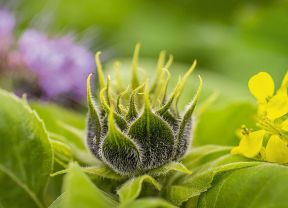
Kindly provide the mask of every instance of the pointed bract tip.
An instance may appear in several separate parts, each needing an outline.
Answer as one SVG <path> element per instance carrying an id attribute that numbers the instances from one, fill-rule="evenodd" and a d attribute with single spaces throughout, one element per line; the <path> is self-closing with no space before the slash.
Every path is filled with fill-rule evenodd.
<path id="1" fill-rule="evenodd" d="M 203 86 L 203 80 L 201 76 L 202 75 L 198 75 L 199 83 L 200 81 L 199 86 L 199 90 L 201 90 Z"/>
<path id="2" fill-rule="evenodd" d="M 138 74 L 138 60 L 141 44 L 139 43 L 137 43 L 135 47 L 135 48 L 132 61 L 132 72 L 131 85 L 132 89 L 134 89 L 139 85 Z"/>
<path id="3" fill-rule="evenodd" d="M 101 89 L 103 89 L 105 86 L 104 76 L 102 67 L 100 58 L 101 52 L 102 51 L 98 51 L 95 56 L 95 60 L 97 68 L 98 77 L 100 88 Z"/>
<path id="4" fill-rule="evenodd" d="M 113 129 L 114 125 L 114 109 L 113 105 L 110 105 L 109 108 L 110 110 L 108 115 L 108 119 L 109 127 L 112 127 Z"/>
<path id="5" fill-rule="evenodd" d="M 173 54 L 172 56 L 170 53 L 169 58 L 167 62 L 164 67 L 165 68 L 167 69 L 172 65 L 174 57 L 173 59 Z"/>
<path id="6" fill-rule="evenodd" d="M 199 75 L 198 74 L 199 81 L 199 85 L 196 93 L 192 102 L 193 109 L 193 111 L 199 99 L 203 85 L 203 80 L 201 76 Z"/>
<path id="7" fill-rule="evenodd" d="M 148 81 L 145 82 L 144 93 L 145 107 L 145 109 L 150 108 L 150 104 L 149 91 Z"/>
<path id="8" fill-rule="evenodd" d="M 91 73 L 90 73 L 87 78 L 86 83 L 87 96 L 87 100 L 90 101 L 91 93 L 91 78 L 93 74 Z"/>

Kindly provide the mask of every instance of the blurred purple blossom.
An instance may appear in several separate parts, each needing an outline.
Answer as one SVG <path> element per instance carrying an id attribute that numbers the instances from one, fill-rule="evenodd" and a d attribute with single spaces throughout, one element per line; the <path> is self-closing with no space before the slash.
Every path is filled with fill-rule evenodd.
<path id="1" fill-rule="evenodd" d="M 83 99 L 86 93 L 85 86 L 87 75 L 95 70 L 94 57 L 87 49 L 76 43 L 72 39 L 67 36 L 54 38 L 50 38 L 45 34 L 36 30 L 31 29 L 25 31 L 19 41 L 19 52 L 28 69 L 32 71 L 38 77 L 39 84 L 47 97 L 52 98 L 61 95 L 71 95 L 76 99 Z"/>
<path id="2" fill-rule="evenodd" d="M 8 50 L 10 46 L 12 40 L 13 34 L 13 30 L 15 26 L 15 18 L 8 10 L 2 9 L 0 7 L 0 52 L 3 51 L 1 52 Z"/>

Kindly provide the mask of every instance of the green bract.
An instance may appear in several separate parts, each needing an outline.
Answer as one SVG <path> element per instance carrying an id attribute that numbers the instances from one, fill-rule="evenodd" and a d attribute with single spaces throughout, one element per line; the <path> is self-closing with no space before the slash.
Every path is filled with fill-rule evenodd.
<path id="1" fill-rule="evenodd" d="M 158 63 L 155 79 L 150 88 L 149 80 L 147 78 L 140 81 L 137 74 L 138 68 L 137 64 L 140 46 L 139 43 L 135 49 L 133 58 L 131 84 L 124 90 L 121 84 L 119 74 L 116 79 L 116 85 L 111 87 L 112 82 L 109 75 L 106 84 L 105 82 L 100 61 L 100 51 L 96 55 L 96 62 L 98 69 L 99 90 L 94 97 L 92 94 L 90 85 L 91 73 L 87 80 L 87 96 L 89 109 L 88 118 L 88 128 L 87 139 L 89 148 L 96 157 L 101 160 L 116 172 L 122 175 L 135 175 L 142 174 L 152 169 L 157 168 L 169 162 L 179 160 L 186 153 L 191 141 L 192 115 L 201 91 L 202 83 L 201 77 L 199 76 L 200 83 L 197 91 L 193 99 L 184 112 L 178 112 L 177 105 L 180 96 L 184 88 L 187 79 L 195 69 L 196 60 L 184 76 L 180 78 L 169 98 L 166 93 L 170 75 L 168 68 L 172 62 L 172 56 L 165 65 L 165 53 L 161 51 Z"/>

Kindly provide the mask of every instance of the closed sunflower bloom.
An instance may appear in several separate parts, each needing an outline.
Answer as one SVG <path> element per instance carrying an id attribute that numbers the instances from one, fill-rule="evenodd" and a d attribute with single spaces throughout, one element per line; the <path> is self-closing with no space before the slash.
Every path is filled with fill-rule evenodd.
<path id="1" fill-rule="evenodd" d="M 89 75 L 87 82 L 87 96 L 89 109 L 87 139 L 88 145 L 93 154 L 117 173 L 128 176 L 142 174 L 148 171 L 159 167 L 169 162 L 180 160 L 184 155 L 190 146 L 192 134 L 192 115 L 199 97 L 202 85 L 202 80 L 199 75 L 200 84 L 196 93 L 192 101 L 183 113 L 178 112 L 177 103 L 185 85 L 187 79 L 195 69 L 196 63 L 195 61 L 191 67 L 184 76 L 180 78 L 175 88 L 169 97 L 167 95 L 167 87 L 170 76 L 168 69 L 172 62 L 172 56 L 165 65 L 165 55 L 163 51 L 159 58 L 155 80 L 150 86 L 148 78 L 140 81 L 138 78 L 138 58 L 140 46 L 139 43 L 135 49 L 133 60 L 131 81 L 129 86 L 125 90 L 119 80 L 119 74 L 116 78 L 118 84 L 112 87 L 110 75 L 105 82 L 100 61 L 100 53 L 96 53 L 96 61 L 98 72 L 98 78 L 99 88 L 95 95 L 91 92 L 90 82 L 92 74 Z"/>

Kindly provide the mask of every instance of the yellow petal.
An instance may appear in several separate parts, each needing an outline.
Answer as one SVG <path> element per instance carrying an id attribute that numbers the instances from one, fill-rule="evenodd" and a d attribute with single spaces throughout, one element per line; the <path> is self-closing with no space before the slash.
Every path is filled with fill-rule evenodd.
<path id="1" fill-rule="evenodd" d="M 265 101 L 261 102 L 259 100 L 258 105 L 257 114 L 260 115 L 266 115 L 267 113 L 267 108 L 268 104 L 267 106 L 267 101 L 263 102 Z"/>
<path id="2" fill-rule="evenodd" d="M 274 120 L 288 113 L 288 98 L 287 96 L 283 96 L 283 94 L 280 94 L 278 93 L 270 99 L 268 104 L 267 107 L 267 115 L 269 119 Z"/>
<path id="3" fill-rule="evenodd" d="M 235 147 L 233 148 L 232 148 L 230 153 L 233 154 L 241 154 L 239 151 L 239 147 Z"/>
<path id="4" fill-rule="evenodd" d="M 264 72 L 261 72 L 251 77 L 248 83 L 248 86 L 251 93 L 257 100 L 262 101 L 266 99 L 268 97 L 273 95 L 274 93 L 274 82 L 272 78 L 268 73 Z"/>
<path id="5" fill-rule="evenodd" d="M 285 131 L 288 131 L 288 119 L 287 119 L 281 123 L 281 129 Z"/>
<path id="6" fill-rule="evenodd" d="M 266 147 L 266 160 L 270 162 L 283 163 L 288 163 L 288 143 L 280 138 L 278 135 L 272 135 L 269 140 Z"/>
<path id="7" fill-rule="evenodd" d="M 260 131 L 255 131 L 250 133 L 243 138 L 241 140 L 239 146 L 233 149 L 232 149 L 231 153 L 234 154 L 241 154 L 247 157 L 251 158 L 256 156 L 260 151 L 262 147 L 263 138 L 265 134 L 265 131 L 263 130 L 258 130 Z"/>

